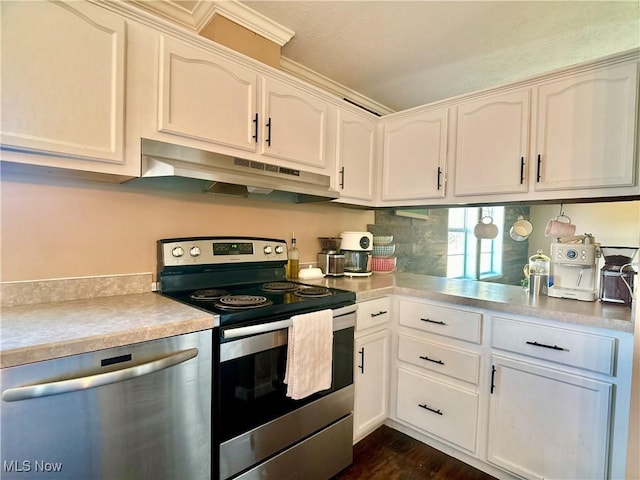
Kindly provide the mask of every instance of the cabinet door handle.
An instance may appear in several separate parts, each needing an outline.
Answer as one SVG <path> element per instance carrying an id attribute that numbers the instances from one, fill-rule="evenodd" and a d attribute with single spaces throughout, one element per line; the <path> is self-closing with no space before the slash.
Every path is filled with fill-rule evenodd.
<path id="1" fill-rule="evenodd" d="M 442 171 L 440 167 L 438 167 L 437 172 L 437 190 L 439 191 L 441 187 L 441 179 Z"/>
<path id="2" fill-rule="evenodd" d="M 418 404 L 418 406 L 424 409 L 437 414 L 439 415 L 443 415 L 443 412 L 439 409 L 435 409 L 425 404 Z"/>
<path id="3" fill-rule="evenodd" d="M 370 315 L 372 318 L 375 317 L 389 313 L 386 311 L 380 311 L 376 313 L 371 313 Z"/>
<path id="4" fill-rule="evenodd" d="M 419 358 L 427 361 L 442 365 L 446 365 L 445 364 L 443 361 L 430 358 L 427 356 L 419 356 Z"/>
<path id="5" fill-rule="evenodd" d="M 269 117 L 266 125 L 267 129 L 267 137 L 266 142 L 267 146 L 271 146 L 271 118 Z"/>
<path id="6" fill-rule="evenodd" d="M 551 345 L 539 343 L 536 341 L 530 342 L 532 341 L 526 341 L 526 344 L 538 347 L 546 348 L 561 351 L 568 351 L 568 349 L 555 345 Z"/>
<path id="7" fill-rule="evenodd" d="M 520 160 L 520 184 L 523 184 L 524 182 L 524 169 L 525 163 L 524 156 L 522 156 Z"/>
<path id="8" fill-rule="evenodd" d="M 537 156 L 537 169 L 536 182 L 539 183 L 541 179 L 541 156 L 539 153 Z"/>
<path id="9" fill-rule="evenodd" d="M 426 322 L 441 325 L 446 325 L 446 323 L 442 321 L 430 320 L 432 319 L 426 318 L 420 318 L 420 320 Z"/>
<path id="10" fill-rule="evenodd" d="M 495 380 L 496 369 L 495 365 L 492 365 L 491 380 L 490 391 L 491 395 L 494 391 L 495 389 L 495 384 L 494 380 Z"/>
<path id="11" fill-rule="evenodd" d="M 364 347 L 362 347 L 359 352 L 359 353 L 361 357 L 361 363 L 358 367 L 363 375 L 364 373 L 364 360 L 365 356 Z"/>
<path id="12" fill-rule="evenodd" d="M 254 134 L 252 137 L 255 141 L 255 143 L 258 143 L 258 129 L 259 131 L 258 113 L 256 113 L 254 119 L 253 118 L 254 128 Z"/>
<path id="13" fill-rule="evenodd" d="M 341 175 L 340 186 L 343 190 L 344 188 L 344 180 L 345 170 L 344 165 L 340 170 L 340 177 Z"/>

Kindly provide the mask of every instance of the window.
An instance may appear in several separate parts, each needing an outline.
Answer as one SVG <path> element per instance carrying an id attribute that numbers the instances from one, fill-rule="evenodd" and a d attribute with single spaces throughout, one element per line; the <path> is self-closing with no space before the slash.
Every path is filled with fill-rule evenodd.
<path id="1" fill-rule="evenodd" d="M 447 278 L 486 279 L 502 275 L 502 239 L 504 220 L 504 207 L 476 207 L 472 208 L 449 208 L 448 229 Z M 498 235 L 493 239 L 479 239 L 475 237 L 473 230 L 481 219 L 487 216 L 491 217 L 498 228 Z"/>

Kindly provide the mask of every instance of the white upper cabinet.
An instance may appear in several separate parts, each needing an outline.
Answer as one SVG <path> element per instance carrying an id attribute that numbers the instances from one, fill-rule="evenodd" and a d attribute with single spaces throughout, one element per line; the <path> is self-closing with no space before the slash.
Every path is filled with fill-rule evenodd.
<path id="1" fill-rule="evenodd" d="M 445 183 L 448 127 L 448 108 L 435 108 L 381 120 L 384 128 L 381 191 L 381 199 L 383 204 L 390 201 L 396 204 L 409 204 L 444 198 L 445 194 Z"/>
<path id="2" fill-rule="evenodd" d="M 537 118 L 535 136 L 535 187 L 536 191 L 556 190 L 589 189 L 604 187 L 626 187 L 635 185 L 635 177 L 638 94 L 638 62 L 606 67 L 541 83 L 535 87 L 537 102 Z"/>
<path id="3" fill-rule="evenodd" d="M 355 113 L 342 107 L 338 112 L 337 122 L 336 159 L 338 171 L 337 176 L 337 185 L 341 196 L 339 200 L 350 203 L 371 202 L 374 198 L 375 148 L 377 119 Z"/>
<path id="4" fill-rule="evenodd" d="M 163 35 L 160 39 L 160 62 L 158 120 L 158 130 L 164 132 L 255 152 L 257 144 L 259 131 L 257 103 L 257 73 L 232 62 L 227 61 L 214 54 Z"/>
<path id="5" fill-rule="evenodd" d="M 263 86 L 262 99 L 262 107 L 263 115 L 261 119 L 263 136 L 260 142 L 260 152 L 265 155 L 325 169 L 325 157 L 327 137 L 327 129 L 328 103 L 322 99 L 275 78 L 265 77 Z"/>
<path id="6" fill-rule="evenodd" d="M 529 88 L 464 102 L 457 106 L 457 122 L 454 195 L 459 196 L 486 194 L 523 193 L 527 192 L 527 177 L 526 172 L 528 151 L 530 108 L 530 97 Z"/>
<path id="7" fill-rule="evenodd" d="M 129 168 L 125 164 L 124 142 L 125 128 L 126 34 L 127 27 L 125 19 L 92 4 L 81 2 L 2 2 L 2 116 L 1 121 L 2 159 L 12 161 L 96 172 L 123 173 Z"/>

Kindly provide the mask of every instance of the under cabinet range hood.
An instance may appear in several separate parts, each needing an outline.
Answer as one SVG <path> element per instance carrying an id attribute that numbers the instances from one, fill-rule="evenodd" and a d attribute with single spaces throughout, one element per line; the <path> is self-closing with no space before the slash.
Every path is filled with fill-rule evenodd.
<path id="1" fill-rule="evenodd" d="M 329 176 L 216 153 L 148 139 L 142 139 L 142 166 L 141 177 L 133 179 L 129 183 L 138 183 L 176 190 L 190 191 L 248 198 L 268 198 L 273 200 L 295 202 L 299 203 L 317 201 L 326 201 L 339 198 L 339 192 L 331 189 Z"/>

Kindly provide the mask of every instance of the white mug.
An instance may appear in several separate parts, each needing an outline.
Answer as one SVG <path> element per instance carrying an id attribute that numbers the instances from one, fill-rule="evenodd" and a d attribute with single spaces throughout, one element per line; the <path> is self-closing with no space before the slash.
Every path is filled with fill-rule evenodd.
<path id="1" fill-rule="evenodd" d="M 498 234 L 498 228 L 493 222 L 493 218 L 490 216 L 484 216 L 474 228 L 474 235 L 479 239 L 494 239 Z"/>
<path id="2" fill-rule="evenodd" d="M 510 236 L 513 240 L 518 241 L 524 241 L 530 236 L 533 231 L 533 226 L 530 222 L 526 220 L 521 216 L 519 216 L 517 221 L 513 224 L 509 231 Z"/>
<path id="3" fill-rule="evenodd" d="M 560 237 L 572 236 L 575 234 L 576 226 L 571 223 L 571 219 L 567 216 L 563 215 L 558 216 L 549 220 L 546 225 L 545 232 L 545 236 L 557 238 Z M 563 221 L 559 220 L 561 219 L 566 219 Z"/>

